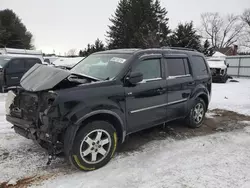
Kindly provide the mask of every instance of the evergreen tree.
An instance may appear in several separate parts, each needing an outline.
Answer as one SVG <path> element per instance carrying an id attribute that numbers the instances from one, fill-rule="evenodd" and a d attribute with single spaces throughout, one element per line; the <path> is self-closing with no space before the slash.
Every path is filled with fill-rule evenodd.
<path id="1" fill-rule="evenodd" d="M 83 51 L 81 49 L 79 52 L 79 56 L 84 56 Z"/>
<path id="2" fill-rule="evenodd" d="M 168 18 L 166 18 L 167 12 L 165 8 L 161 8 L 159 0 L 120 0 L 120 1 L 116 10 L 115 13 L 110 20 L 112 24 L 109 26 L 108 37 L 109 48 L 139 48 L 158 47 L 167 42 L 167 37 L 170 32 L 168 25 Z"/>
<path id="3" fill-rule="evenodd" d="M 94 44 L 90 45 L 92 44 L 88 44 L 87 46 L 88 47 L 83 50 L 85 51 L 80 50 L 79 55 L 79 56 L 83 56 L 84 57 L 88 56 L 93 53 L 100 51 L 104 51 L 105 49 L 105 47 L 103 43 L 100 39 L 97 39 Z"/>
<path id="4" fill-rule="evenodd" d="M 178 25 L 176 30 L 173 33 L 170 38 L 170 45 L 174 47 L 182 47 L 195 49 L 199 51 L 201 51 L 201 43 L 200 38 L 202 37 L 198 35 L 197 32 L 193 26 L 193 24 L 191 21 L 190 23 L 180 24 Z"/>
<path id="5" fill-rule="evenodd" d="M 8 9 L 0 11 L 0 47 L 19 48 L 29 49 L 33 48 L 32 43 L 31 45 L 32 39 L 32 34 L 28 31 L 27 30 L 25 26 L 21 21 L 20 18 L 11 10 Z"/>
<path id="6" fill-rule="evenodd" d="M 100 51 L 104 51 L 105 49 L 104 45 L 100 39 L 98 37 L 96 41 L 95 40 L 94 48 L 96 52 Z"/>
<path id="7" fill-rule="evenodd" d="M 169 36 L 168 36 L 170 33 L 171 32 L 168 25 L 169 18 L 167 18 L 167 12 L 165 8 L 161 8 L 159 0 L 156 0 L 154 5 L 155 7 L 155 12 L 157 21 L 158 29 L 159 27 L 158 33 L 160 37 L 160 45 L 163 46 L 168 44 L 169 42 Z"/>
<path id="8" fill-rule="evenodd" d="M 213 50 L 208 40 L 206 40 L 203 45 L 202 53 L 206 56 L 212 56 L 213 54 Z"/>

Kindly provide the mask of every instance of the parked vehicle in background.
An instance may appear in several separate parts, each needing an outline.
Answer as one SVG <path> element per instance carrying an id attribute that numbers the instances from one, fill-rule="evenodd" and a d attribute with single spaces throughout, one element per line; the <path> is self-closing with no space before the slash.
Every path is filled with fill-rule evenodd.
<path id="1" fill-rule="evenodd" d="M 212 78 L 214 82 L 219 82 L 226 83 L 229 77 L 227 73 L 228 67 L 230 66 L 226 63 L 226 59 L 224 58 L 223 58 L 212 57 L 207 59 L 208 64 L 211 70 Z"/>
<path id="2" fill-rule="evenodd" d="M 42 61 L 40 62 L 44 62 L 43 54 L 42 51 L 36 50 L 30 50 L 22 49 L 6 48 L 0 48 L 0 56 L 3 55 L 8 56 L 8 55 L 12 56 L 21 57 L 33 57 L 38 58 Z"/>
<path id="3" fill-rule="evenodd" d="M 78 63 L 85 58 L 83 57 L 61 57 L 57 59 L 52 63 L 52 66 L 54 66 L 58 68 L 69 70 Z"/>
<path id="4" fill-rule="evenodd" d="M 24 75 L 21 81 L 21 87 L 9 92 L 6 98 L 6 120 L 13 124 L 15 132 L 27 138 L 32 139 L 48 150 L 49 156 L 49 162 L 59 151 L 64 151 L 67 159 L 78 169 L 86 171 L 98 169 L 108 163 L 113 156 L 118 146 L 124 142 L 126 135 L 177 119 L 184 119 L 187 125 L 192 128 L 197 128 L 201 126 L 210 101 L 211 85 L 212 80 L 209 67 L 203 54 L 187 49 L 158 48 L 160 49 L 120 49 L 94 53 L 81 61 L 69 71 L 48 66 L 35 65 Z"/>
<path id="5" fill-rule="evenodd" d="M 53 62 L 57 60 L 59 57 L 55 56 L 44 56 L 43 59 L 44 57 L 44 62 L 46 62 L 48 64 L 53 64 Z"/>
<path id="6" fill-rule="evenodd" d="M 22 77 L 30 68 L 36 64 L 42 64 L 42 63 L 41 59 L 31 55 L 27 56 L 24 57 L 20 55 L 16 56 L 17 55 L 0 55 L 0 86 L 1 92 L 5 92 L 6 91 L 8 87 L 14 86 L 18 86 L 20 85 L 20 81 Z"/>

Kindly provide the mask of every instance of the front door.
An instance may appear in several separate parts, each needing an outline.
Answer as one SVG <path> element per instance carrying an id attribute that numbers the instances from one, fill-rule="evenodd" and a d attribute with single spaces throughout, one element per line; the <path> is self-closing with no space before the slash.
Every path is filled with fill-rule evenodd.
<path id="1" fill-rule="evenodd" d="M 6 68 L 6 83 L 7 87 L 10 86 L 15 86 L 20 85 L 20 81 L 22 77 L 25 72 L 25 70 L 24 59 L 20 58 L 21 59 L 18 58 L 14 59 L 13 59 L 9 62 L 7 67 Z"/>
<path id="2" fill-rule="evenodd" d="M 195 87 L 195 82 L 193 77 L 190 71 L 190 66 L 188 57 L 185 55 L 177 55 L 171 57 L 167 56 L 164 58 L 165 62 L 165 67 L 167 75 L 167 90 L 168 96 L 167 100 L 168 104 L 167 111 L 168 120 L 172 120 L 177 119 L 183 117 L 187 115 L 187 103 L 192 91 Z"/>
<path id="3" fill-rule="evenodd" d="M 163 75 L 162 62 L 161 54 L 159 57 L 150 58 L 144 57 L 146 58 L 140 60 L 132 66 L 132 72 L 139 72 L 143 74 L 143 81 L 134 86 L 129 87 L 125 87 L 127 116 L 128 133 L 133 132 L 141 130 L 155 125 L 161 123 L 166 120 L 166 106 L 167 100 L 166 85 L 166 81 Z"/>

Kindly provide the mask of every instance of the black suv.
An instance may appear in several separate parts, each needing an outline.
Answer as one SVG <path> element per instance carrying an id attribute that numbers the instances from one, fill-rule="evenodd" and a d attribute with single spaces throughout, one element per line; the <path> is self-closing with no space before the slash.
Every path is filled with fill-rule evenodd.
<path id="1" fill-rule="evenodd" d="M 0 58 L 0 86 L 1 92 L 5 92 L 5 91 L 8 87 L 20 85 L 20 81 L 22 77 L 31 67 L 37 63 L 42 65 L 42 61 L 38 58 L 34 57 L 26 57 L 5 55 L 1 55 Z"/>
<path id="2" fill-rule="evenodd" d="M 27 138 L 32 139 L 48 150 L 49 156 L 49 162 L 59 152 L 64 152 L 71 164 L 81 170 L 93 170 L 104 166 L 113 156 L 119 144 L 123 143 L 127 135 L 154 126 L 177 119 L 184 119 L 191 128 L 200 127 L 208 107 L 211 90 L 211 76 L 209 68 L 203 54 L 189 50 L 165 48 L 158 49 L 120 49 L 95 53 L 83 60 L 70 71 L 37 64 L 26 73 L 21 80 L 21 87 L 8 93 L 6 104 L 7 121 L 13 124 L 15 132 Z"/>

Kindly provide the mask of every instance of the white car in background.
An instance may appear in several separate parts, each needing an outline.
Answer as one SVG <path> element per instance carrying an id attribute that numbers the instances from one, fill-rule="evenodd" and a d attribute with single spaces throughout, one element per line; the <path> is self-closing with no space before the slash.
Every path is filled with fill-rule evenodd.
<path id="1" fill-rule="evenodd" d="M 69 70 L 74 66 L 84 59 L 86 57 L 61 57 L 57 59 L 49 66 L 53 66 L 55 67 Z"/>
<path id="2" fill-rule="evenodd" d="M 226 63 L 226 59 L 225 58 L 217 57 L 210 57 L 212 58 L 207 58 L 207 61 L 211 71 L 213 81 L 215 82 L 219 82 L 226 83 L 228 79 L 227 68 L 228 70 L 229 64 Z"/>

